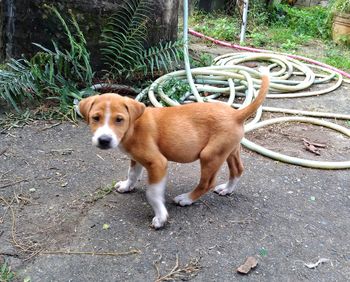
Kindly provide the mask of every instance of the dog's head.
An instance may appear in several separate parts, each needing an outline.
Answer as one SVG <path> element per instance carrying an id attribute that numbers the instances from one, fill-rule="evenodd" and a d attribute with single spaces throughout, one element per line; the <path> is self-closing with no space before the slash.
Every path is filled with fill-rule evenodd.
<path id="1" fill-rule="evenodd" d="M 92 132 L 93 132 L 92 143 L 102 149 L 108 149 L 117 147 L 129 128 L 143 113 L 145 109 L 145 105 L 135 100 L 115 94 L 104 94 L 89 97 L 81 100 L 78 107 L 81 114 L 89 125 Z"/>

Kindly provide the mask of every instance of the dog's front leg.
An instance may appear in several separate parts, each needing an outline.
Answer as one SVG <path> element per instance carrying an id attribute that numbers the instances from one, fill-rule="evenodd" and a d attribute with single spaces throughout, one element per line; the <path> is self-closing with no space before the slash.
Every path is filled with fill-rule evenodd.
<path id="1" fill-rule="evenodd" d="M 137 162 L 133 160 L 131 160 L 130 166 L 128 172 L 128 178 L 127 180 L 118 182 L 115 186 L 115 188 L 118 192 L 123 193 L 132 191 L 135 187 L 136 184 L 142 173 L 142 169 L 143 169 L 142 165 Z"/>
<path id="2" fill-rule="evenodd" d="M 167 161 L 165 160 L 163 161 L 158 161 L 155 163 L 153 163 L 147 168 L 149 180 L 149 185 L 146 192 L 146 196 L 148 201 L 154 210 L 155 216 L 152 221 L 152 226 L 156 229 L 163 227 L 166 222 L 168 217 L 168 213 L 166 208 L 164 204 L 165 200 L 164 196 L 165 192 L 166 184 L 166 173 Z"/>

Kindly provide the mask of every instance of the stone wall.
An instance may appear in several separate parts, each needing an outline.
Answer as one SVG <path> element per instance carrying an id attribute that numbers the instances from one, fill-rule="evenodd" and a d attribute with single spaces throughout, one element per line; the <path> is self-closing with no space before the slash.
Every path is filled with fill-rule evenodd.
<path id="1" fill-rule="evenodd" d="M 108 16 L 117 11 L 123 0 L 0 0 L 0 60 L 11 57 L 17 58 L 23 55 L 30 57 L 34 52 L 38 50 L 31 42 L 39 43 L 45 46 L 52 46 L 51 41 L 53 39 L 58 40 L 64 37 L 64 31 L 56 17 L 51 14 L 49 10 L 44 8 L 44 4 L 55 6 L 65 18 L 69 17 L 68 9 L 72 10 L 76 16 L 79 24 L 87 40 L 93 63 L 93 65 L 97 67 L 101 65 L 97 55 L 99 51 L 99 37 L 101 29 Z M 177 38 L 177 29 L 178 23 L 177 18 L 178 4 L 178 0 L 153 0 L 154 10 L 154 17 L 149 32 L 149 45 L 155 44 L 162 40 L 173 40 Z"/>

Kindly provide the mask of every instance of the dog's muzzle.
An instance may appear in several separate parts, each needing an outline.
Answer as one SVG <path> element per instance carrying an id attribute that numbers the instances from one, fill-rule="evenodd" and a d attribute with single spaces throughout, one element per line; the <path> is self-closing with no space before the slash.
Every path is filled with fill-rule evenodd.
<path id="1" fill-rule="evenodd" d="M 108 149 L 112 148 L 112 137 L 111 137 L 107 135 L 102 135 L 98 138 L 98 142 L 97 147 L 99 147 L 101 149 Z"/>

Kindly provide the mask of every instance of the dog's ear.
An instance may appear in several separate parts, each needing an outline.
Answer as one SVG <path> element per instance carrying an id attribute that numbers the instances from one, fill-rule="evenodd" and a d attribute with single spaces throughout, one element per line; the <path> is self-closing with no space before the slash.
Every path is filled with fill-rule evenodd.
<path id="1" fill-rule="evenodd" d="M 134 121 L 138 119 L 143 113 L 146 107 L 144 104 L 137 101 L 133 99 L 126 97 L 125 98 L 125 106 L 129 114 L 130 118 L 130 120 Z"/>
<path id="2" fill-rule="evenodd" d="M 96 99 L 99 95 L 95 95 L 83 99 L 79 102 L 78 107 L 80 113 L 84 118 L 87 123 L 89 123 L 89 113 Z"/>

